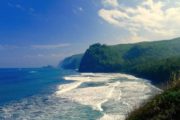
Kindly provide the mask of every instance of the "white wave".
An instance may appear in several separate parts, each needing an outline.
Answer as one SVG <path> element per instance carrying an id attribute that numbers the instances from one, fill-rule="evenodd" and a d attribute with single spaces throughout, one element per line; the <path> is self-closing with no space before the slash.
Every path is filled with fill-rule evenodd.
<path id="1" fill-rule="evenodd" d="M 101 117 L 101 113 L 97 111 L 95 111 L 90 107 L 75 103 L 76 102 L 69 101 L 66 99 L 62 99 L 53 95 L 49 95 L 51 96 L 35 96 L 31 98 L 27 98 L 20 101 L 15 102 L 8 104 L 4 106 L 0 106 L 0 120 L 85 120 L 83 119 L 88 120 L 90 116 L 90 118 L 95 120 Z"/>
<path id="2" fill-rule="evenodd" d="M 59 90 L 56 92 L 56 96 L 63 98 L 69 99 L 69 100 L 77 102 L 83 105 L 88 105 L 92 107 L 94 109 L 99 111 L 103 113 L 105 115 L 99 120 L 124 120 L 126 115 L 135 108 L 137 107 L 143 102 L 153 95 L 158 93 L 161 91 L 160 90 L 152 85 L 148 82 L 144 80 L 142 80 L 133 76 L 124 74 L 114 74 L 116 73 L 111 74 L 101 73 L 83 73 L 79 75 L 67 76 L 63 78 L 66 80 L 71 80 L 75 81 L 75 82 L 59 86 Z M 102 82 L 106 83 L 99 86 L 95 86 L 79 87 L 82 83 L 86 83 L 87 82 L 91 82 L 93 83 Z M 112 81 L 113 78 L 113 83 Z"/>
<path id="3" fill-rule="evenodd" d="M 102 120 L 124 120 L 125 118 L 125 116 L 123 115 L 114 115 L 108 114 L 104 114 L 104 116 L 99 119 Z"/>
<path id="4" fill-rule="evenodd" d="M 30 71 L 29 73 L 34 74 L 32 73 L 37 73 L 37 71 Z"/>
<path id="5" fill-rule="evenodd" d="M 89 76 L 87 75 L 91 76 L 92 74 L 92 76 L 96 74 L 97 73 L 79 73 L 82 75 Z"/>
<path id="6" fill-rule="evenodd" d="M 99 110 L 102 111 L 103 111 L 102 104 L 106 102 L 110 99 L 112 98 L 113 94 L 114 90 L 115 92 L 115 87 L 119 85 L 120 83 L 121 82 L 117 82 L 115 85 L 114 84 L 112 88 L 106 97 L 106 99 L 105 99 L 97 105 Z M 119 98 L 117 99 L 120 99 L 120 95 Z M 121 92 L 120 91 L 120 93 L 121 93 Z"/>
<path id="7" fill-rule="evenodd" d="M 108 87 L 100 87 L 84 88 L 77 88 L 67 92 L 63 94 L 59 94 L 58 92 L 55 94 L 63 98 L 67 98 L 71 100 L 75 101 L 84 105 L 89 105 L 93 107 L 95 109 L 101 111 L 101 106 L 98 105 L 102 102 L 102 101 L 106 99 L 107 93 L 104 91 L 109 90 L 111 89 L 107 86 Z"/>
<path id="8" fill-rule="evenodd" d="M 83 77 L 75 76 L 72 76 L 68 77 L 64 77 L 65 80 L 78 81 L 83 81 L 81 82 L 85 81 L 89 81 L 91 80 L 87 77 Z"/>
<path id="9" fill-rule="evenodd" d="M 75 82 L 75 83 L 63 85 L 61 87 L 60 85 L 58 89 L 61 91 L 57 91 L 57 94 L 61 94 L 69 91 L 74 89 L 78 87 L 82 82 Z"/>
<path id="10" fill-rule="evenodd" d="M 136 77 L 131 75 L 116 73 L 110 73 L 112 74 L 106 73 L 81 73 L 80 75 L 76 75 L 68 76 L 64 77 L 65 80 L 80 81 L 83 82 L 92 81 L 96 82 L 101 81 L 108 81 L 112 79 L 125 78 L 131 80 L 136 80 L 140 79 Z"/>

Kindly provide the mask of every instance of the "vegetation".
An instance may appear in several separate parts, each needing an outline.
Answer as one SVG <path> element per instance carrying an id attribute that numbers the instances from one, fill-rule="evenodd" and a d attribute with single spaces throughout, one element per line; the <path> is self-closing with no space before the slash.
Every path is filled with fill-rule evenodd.
<path id="1" fill-rule="evenodd" d="M 79 67 L 79 72 L 118 72 L 130 74 L 140 77 L 144 78 L 149 79 L 156 84 L 167 83 L 168 87 L 162 94 L 156 96 L 146 103 L 139 108 L 135 110 L 128 116 L 127 120 L 180 120 L 180 61 L 180 38 L 175 38 L 177 39 L 163 41 L 151 42 L 144 42 L 133 44 L 126 44 L 116 45 L 112 46 L 102 45 L 98 43 L 90 46 L 90 48 L 85 52 L 84 56 L 82 54 L 69 57 L 64 60 L 61 65 L 63 68 L 70 69 L 75 69 Z"/>
<path id="2" fill-rule="evenodd" d="M 149 42 L 144 42 L 133 44 L 123 44 L 111 46 L 104 45 L 98 44 L 98 43 L 91 46 L 90 47 L 85 53 L 81 61 L 79 71 L 82 72 L 119 72 L 131 74 L 140 77 L 153 80 L 153 82 L 159 84 L 159 83 L 163 83 L 171 78 L 172 74 L 178 70 L 180 70 L 180 38 L 175 38 L 177 39 L 163 41 Z"/>
<path id="3" fill-rule="evenodd" d="M 173 79 L 172 75 L 173 76 L 179 69 L 180 71 L 180 57 L 168 57 L 170 58 L 159 60 L 152 60 L 145 62 L 141 64 L 135 64 L 135 65 L 128 68 L 128 70 L 124 71 L 130 74 L 132 74 L 139 77 L 145 78 L 151 80 L 154 84 L 158 84 L 163 83 L 165 84 L 171 81 L 168 81 Z"/>
<path id="4" fill-rule="evenodd" d="M 80 62 L 82 58 L 83 54 L 76 54 L 78 55 L 74 55 L 66 58 L 62 61 L 60 62 L 59 67 L 66 69 L 78 69 L 80 64 Z"/>
<path id="5" fill-rule="evenodd" d="M 134 110 L 128 117 L 126 120 L 180 120 L 180 87 L 180 71 L 176 74 L 174 74 L 174 77 L 179 77 L 179 78 L 176 79 L 176 81 L 174 81 L 171 87 L 161 94 L 156 96 L 143 106 L 138 109 Z"/>
<path id="6" fill-rule="evenodd" d="M 139 108 L 135 110 L 128 116 L 127 120 L 180 120 L 180 61 L 180 38 L 175 38 L 177 39 L 163 41 L 149 42 L 144 42 L 133 44 L 126 44 L 116 45 L 112 46 L 102 45 L 98 43 L 90 46 L 90 48 L 85 52 L 84 56 L 82 54 L 69 57 L 64 60 L 61 65 L 63 68 L 70 69 L 75 69 L 79 67 L 79 72 L 118 72 L 130 74 L 151 80 L 155 84 L 167 83 L 168 87 L 162 94 L 156 96 L 146 103 Z"/>
<path id="7" fill-rule="evenodd" d="M 128 116 L 127 120 L 180 120 L 180 61 L 180 38 L 175 39 L 167 41 L 149 42 L 145 42 L 134 44 L 125 44 L 112 46 L 108 46 L 99 44 L 95 44 L 91 46 L 86 52 L 80 64 L 79 72 L 121 72 L 135 75 L 136 76 L 144 78 L 149 79 L 156 84 L 167 83 L 168 87 L 171 82 L 171 86 L 161 94 L 156 96 L 153 98 L 143 106 L 133 112 Z"/>

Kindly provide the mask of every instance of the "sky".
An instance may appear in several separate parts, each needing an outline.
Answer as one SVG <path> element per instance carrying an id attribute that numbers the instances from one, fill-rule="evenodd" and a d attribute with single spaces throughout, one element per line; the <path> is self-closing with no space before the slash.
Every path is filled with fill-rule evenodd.
<path id="1" fill-rule="evenodd" d="M 63 58 L 78 53 L 82 53 L 92 44 L 96 43 L 109 44 L 107 45 L 126 43 L 132 43 L 144 41 L 148 41 L 169 39 L 177 37 L 180 37 L 180 1 L 178 0 L 0 0 L 0 67 L 40 67 L 46 65 L 52 65 L 56 66 Z"/>

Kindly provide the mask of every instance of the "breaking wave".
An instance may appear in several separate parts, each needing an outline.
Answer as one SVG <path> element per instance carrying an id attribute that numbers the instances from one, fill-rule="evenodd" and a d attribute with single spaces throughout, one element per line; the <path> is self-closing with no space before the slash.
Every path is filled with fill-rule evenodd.
<path id="1" fill-rule="evenodd" d="M 81 73 L 83 74 L 68 76 L 64 77 L 65 80 L 72 80 L 75 82 L 68 84 L 59 86 L 59 90 L 56 92 L 56 96 L 61 98 L 65 98 L 71 101 L 74 101 L 80 104 L 89 106 L 93 108 L 93 109 L 102 113 L 104 115 L 98 119 L 102 120 L 124 120 L 128 113 L 137 107 L 149 98 L 161 92 L 162 91 L 151 84 L 151 83 L 146 80 L 134 77 L 134 76 L 123 74 L 109 74 L 101 73 L 103 74 L 97 73 L 98 74 L 92 73 Z"/>
<path id="2" fill-rule="evenodd" d="M 151 83 L 145 80 L 137 78 L 133 76 L 124 74 L 109 74 L 101 73 L 103 74 L 87 73 L 83 73 L 81 74 L 65 76 L 64 79 L 71 82 L 64 84 L 60 84 L 56 90 L 53 94 L 43 95 L 38 95 L 23 99 L 19 101 L 15 101 L 3 106 L 0 106 L 0 120 L 124 120 L 127 114 L 145 101 L 152 96 L 162 91 L 151 84 Z"/>

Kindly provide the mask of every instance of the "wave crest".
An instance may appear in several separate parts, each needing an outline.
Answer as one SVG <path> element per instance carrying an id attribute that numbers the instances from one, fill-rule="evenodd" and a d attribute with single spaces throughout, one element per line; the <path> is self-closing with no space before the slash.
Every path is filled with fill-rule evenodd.
<path id="1" fill-rule="evenodd" d="M 83 105 L 87 105 L 92 107 L 92 108 L 101 112 L 105 115 L 99 119 L 103 120 L 107 120 L 105 119 L 112 120 L 124 120 L 126 115 L 135 108 L 139 106 L 139 105 L 150 97 L 160 92 L 160 90 L 149 83 L 148 81 L 134 77 L 134 76 L 124 74 L 120 74 L 92 73 L 82 73 L 82 74 L 64 77 L 65 80 L 72 80 L 75 82 L 68 84 L 59 86 L 59 90 L 56 92 L 56 96 L 63 98 L 65 98 L 69 100 L 74 101 Z"/>

